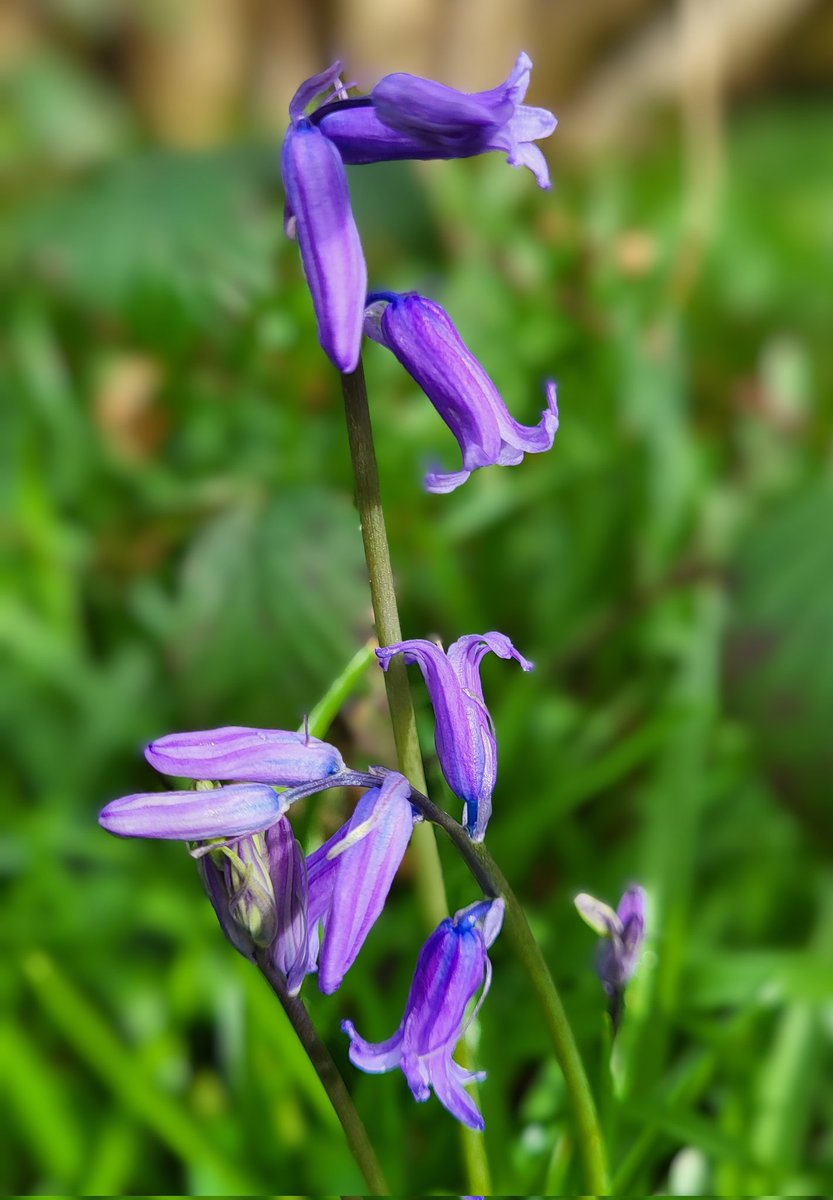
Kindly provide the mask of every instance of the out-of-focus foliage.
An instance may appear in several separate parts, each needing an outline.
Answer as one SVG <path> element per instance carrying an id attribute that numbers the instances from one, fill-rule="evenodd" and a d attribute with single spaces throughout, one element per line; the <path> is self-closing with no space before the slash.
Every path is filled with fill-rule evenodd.
<path id="1" fill-rule="evenodd" d="M 373 279 L 382 286 L 423 289 L 446 305 L 522 420 L 536 416 L 547 375 L 558 378 L 563 423 L 553 453 L 478 475 L 451 497 L 425 496 L 419 481 L 432 458 L 455 462 L 453 440 L 392 358 L 371 345 L 367 365 L 389 527 L 407 637 L 502 629 L 538 664 L 532 676 L 487 661 L 486 685 L 502 756 L 488 843 L 525 902 L 560 986 L 599 1094 L 619 1187 L 630 1192 L 821 1193 L 832 1187 L 833 883 L 829 716 L 833 702 L 833 503 L 830 327 L 833 189 L 829 102 L 739 110 L 726 122 L 723 179 L 703 238 L 687 226 L 674 140 L 593 166 L 556 167 L 557 189 L 546 195 L 498 160 L 357 169 L 350 176 Z M 195 154 L 148 149 L 129 106 L 57 53 L 16 75 L 0 151 L 7 186 L 2 202 L 4 593 L 1 605 L 3 758 L 0 1179 L 6 1192 L 361 1192 L 362 1184 L 314 1075 L 264 984 L 224 941 L 181 846 L 114 841 L 96 827 L 96 810 L 110 797 L 157 785 L 139 750 L 156 733 L 235 722 L 295 727 L 371 629 L 336 378 L 320 352 L 295 249 L 282 238 L 275 146 L 255 145 Z M 338 1022 L 348 1014 L 373 1039 L 397 1027 L 422 934 L 406 865 L 388 907 L 340 993 L 327 1001 L 306 985 L 315 1018 L 345 1070 L 395 1192 L 465 1191 L 454 1124 L 436 1103 L 414 1106 L 401 1077 L 362 1077 L 350 1068 Z M 543 1193 L 581 1187 L 564 1093 L 525 980 L 499 940 L 493 989 L 478 1024 L 488 1148 L 496 1192 Z M 603 996 L 592 969 L 593 938 L 571 909 L 577 890 L 614 900 L 636 878 L 650 891 L 650 943 L 609 1068 Z M 380 679 L 371 674 L 333 730 L 351 764 L 391 760 Z M 298 831 L 311 842 L 335 827 L 351 798 L 331 794 L 298 812 Z M 454 906 L 477 897 L 462 865 L 442 846 Z M 432 747 L 431 711 L 415 679 L 425 750 Z"/>

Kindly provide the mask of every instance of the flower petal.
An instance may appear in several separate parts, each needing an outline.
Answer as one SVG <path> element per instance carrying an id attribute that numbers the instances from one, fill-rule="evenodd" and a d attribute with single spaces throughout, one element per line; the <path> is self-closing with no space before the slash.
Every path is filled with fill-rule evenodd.
<path id="1" fill-rule="evenodd" d="M 111 802 L 100 812 L 99 823 L 110 832 L 122 837 L 141 837 L 193 841 L 240 836 L 264 830 L 279 819 L 286 807 L 281 795 L 266 785 L 245 783 L 204 790 L 133 794 Z"/>
<path id="2" fill-rule="evenodd" d="M 314 737 L 290 731 L 229 726 L 211 730 L 167 735 L 152 742 L 145 751 L 146 760 L 156 769 L 169 775 L 200 780 L 242 780 L 290 787 L 334 774 L 345 766 L 337 748 Z"/>
<path id="3" fill-rule="evenodd" d="M 321 131 L 306 119 L 290 126 L 285 139 L 282 158 L 282 172 L 288 205 L 295 218 L 295 230 L 318 324 L 321 345 L 338 369 L 351 373 L 357 366 L 360 350 L 367 275 L 360 239 L 351 208 L 346 171 L 337 149 Z"/>
<path id="4" fill-rule="evenodd" d="M 343 63 L 337 61 L 323 71 L 311 77 L 299 86 L 290 102 L 289 109 L 290 116 L 293 121 L 297 121 L 303 118 L 306 109 L 318 95 L 328 91 L 339 82 L 343 69 Z"/>
<path id="5" fill-rule="evenodd" d="M 382 910 L 410 839 L 414 822 L 413 811 L 409 802 L 410 786 L 403 776 L 391 772 L 379 789 L 369 789 L 359 802 L 348 825 L 346 841 L 366 823 L 370 824 L 369 832 L 339 855 L 333 881 L 330 913 L 325 920 L 325 932 L 319 967 L 319 986 L 326 995 L 337 990 Z"/>

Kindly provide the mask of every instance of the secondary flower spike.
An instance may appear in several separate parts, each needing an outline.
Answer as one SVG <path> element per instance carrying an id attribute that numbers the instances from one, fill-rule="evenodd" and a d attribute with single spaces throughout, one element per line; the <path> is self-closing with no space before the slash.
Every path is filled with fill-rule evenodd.
<path id="1" fill-rule="evenodd" d="M 395 159 L 464 158 L 490 151 L 504 151 L 511 166 L 529 166 L 541 187 L 549 188 L 550 178 L 546 160 L 535 142 L 552 134 L 558 122 L 549 110 L 523 105 L 533 63 L 523 52 L 507 80 L 496 88 L 476 93 L 465 93 L 432 80 L 401 73 L 385 76 L 372 90 L 368 98 L 337 100 L 318 109 L 310 117 L 337 146 L 345 163 L 362 164 Z"/>
<path id="2" fill-rule="evenodd" d="M 405 641 L 377 649 L 376 654 L 384 671 L 395 655 L 403 653 L 406 663 L 417 663 L 422 671 L 435 712 L 435 746 L 443 773 L 450 787 L 465 804 L 464 822 L 469 833 L 475 841 L 483 840 L 491 811 L 491 798 L 497 775 L 497 746 L 492 721 L 484 700 L 480 675 L 480 664 L 487 653 L 492 652 L 502 659 L 516 659 L 526 672 L 534 666 L 517 651 L 508 637 L 495 631 L 479 635 L 467 635 L 454 642 L 446 652 L 430 641 L 419 639 Z"/>
<path id="3" fill-rule="evenodd" d="M 546 384 L 547 405 L 537 426 L 523 426 L 512 417 L 491 378 L 460 337 L 448 314 L 439 304 L 416 293 L 401 294 L 385 292 L 369 294 L 365 332 L 389 349 L 417 382 L 459 442 L 463 458 L 463 470 L 447 473 L 431 473 L 424 479 L 428 491 L 443 493 L 452 491 L 465 482 L 476 468 L 492 465 L 518 465 L 527 453 L 539 453 L 551 449 L 559 423 L 555 383 Z"/>
<path id="4" fill-rule="evenodd" d="M 352 212 L 346 170 L 336 145 L 305 116 L 305 109 L 316 95 L 333 86 L 339 95 L 343 94 L 338 77 L 340 63 L 304 83 L 298 90 L 290 105 L 291 122 L 283 145 L 282 174 L 286 196 L 287 232 L 297 238 L 317 320 L 321 345 L 336 367 L 343 372 L 355 371 L 360 353 L 364 298 L 367 287 L 367 273 L 360 238 Z"/>
<path id="5" fill-rule="evenodd" d="M 577 895 L 574 902 L 580 915 L 602 938 L 597 951 L 597 971 L 604 987 L 611 999 L 611 1013 L 615 1028 L 619 1023 L 624 989 L 636 971 L 645 935 L 646 904 L 645 891 L 641 886 L 633 885 L 626 889 L 616 911 L 606 904 L 585 893 Z"/>
<path id="6" fill-rule="evenodd" d="M 421 949 L 402 1021 L 396 1034 L 382 1043 L 371 1043 L 362 1038 L 349 1020 L 341 1025 L 351 1040 L 350 1061 L 368 1073 L 381 1073 L 400 1067 L 417 1102 L 428 1100 L 432 1087 L 438 1099 L 459 1121 L 479 1131 L 484 1128 L 483 1116 L 465 1089 L 466 1084 L 484 1079 L 484 1073 L 471 1074 L 454 1061 L 452 1055 L 466 1028 L 465 1019 L 468 1004 L 482 988 L 481 1004 L 488 991 L 491 973 L 487 951 L 499 933 L 503 919 L 504 902 L 500 899 L 475 903 L 443 921 Z"/>

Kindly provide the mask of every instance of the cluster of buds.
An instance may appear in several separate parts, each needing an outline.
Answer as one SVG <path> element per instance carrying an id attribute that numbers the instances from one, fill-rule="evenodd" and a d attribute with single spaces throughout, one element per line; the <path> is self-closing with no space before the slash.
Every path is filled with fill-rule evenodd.
<path id="1" fill-rule="evenodd" d="M 280 977 L 289 995 L 297 995 L 307 975 L 317 973 L 320 990 L 329 995 L 338 989 L 382 911 L 420 814 L 411 802 L 411 786 L 402 774 L 390 771 L 377 778 L 348 771 L 337 748 L 306 733 L 238 727 L 167 735 L 149 744 L 144 757 L 159 772 L 197 783 L 193 789 L 132 794 L 107 804 L 98 820 L 113 835 L 184 840 L 198 862 L 203 883 L 227 938 L 242 955 Z M 491 972 L 487 953 L 502 924 L 503 900 L 477 901 L 442 923 L 422 949 L 400 1030 L 385 1043 L 368 1044 L 348 1022 L 352 1062 L 371 1073 L 401 1067 L 417 1101 L 427 1100 L 431 1089 L 458 1120 L 482 1129 L 482 1116 L 463 1086 L 477 1078 L 454 1063 L 452 1053 L 465 1031 L 468 1002 L 488 989 Z M 463 802 L 465 821 L 474 839 L 484 838 L 497 768 L 496 740 L 479 678 L 480 660 L 490 651 L 532 669 L 504 634 L 492 632 L 460 638 L 446 653 L 429 641 L 407 641 L 376 651 L 383 669 L 397 653 L 422 668 L 435 710 L 437 755 L 450 787 Z M 287 813 L 299 798 L 342 785 L 366 788 L 350 818 L 321 846 L 305 857 L 296 840 Z"/>

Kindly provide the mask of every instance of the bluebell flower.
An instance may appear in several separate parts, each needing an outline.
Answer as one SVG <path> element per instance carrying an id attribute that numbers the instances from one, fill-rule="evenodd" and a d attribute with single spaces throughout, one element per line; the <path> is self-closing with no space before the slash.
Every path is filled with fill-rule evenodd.
<path id="1" fill-rule="evenodd" d="M 99 823 L 118 836 L 159 838 L 189 841 L 238 837 L 265 830 L 284 814 L 288 803 L 271 785 L 289 787 L 337 773 L 344 765 L 337 748 L 310 736 L 281 730 L 262 730 L 234 726 L 205 731 L 172 734 L 153 741 L 144 752 L 148 761 L 161 772 L 190 779 L 244 781 L 217 788 L 134 794 L 111 802 L 100 812 Z"/>
<path id="2" fill-rule="evenodd" d="M 336 773 L 344 768 L 343 758 L 335 747 L 308 734 L 290 731 L 230 726 L 206 731 L 174 733 L 152 741 L 145 750 L 145 758 L 156 770 L 171 776 L 201 780 L 245 780 L 251 783 L 266 783 L 289 787 Z"/>
<path id="3" fill-rule="evenodd" d="M 133 794 L 110 802 L 99 815 L 99 823 L 108 831 L 121 837 L 141 837 L 188 841 L 198 841 L 219 838 L 234 838 L 262 831 L 280 818 L 287 806 L 283 796 L 270 786 L 256 783 L 240 783 L 211 789 Z"/>
<path id="4" fill-rule="evenodd" d="M 534 667 L 514 647 L 509 638 L 493 630 L 482 635 L 467 635 L 454 642 L 446 652 L 432 642 L 420 639 L 403 641 L 375 651 L 381 665 L 386 671 L 394 655 L 403 654 L 407 663 L 417 663 L 422 671 L 435 712 L 435 745 L 442 772 L 452 790 L 465 804 L 463 821 L 474 841 L 483 840 L 491 811 L 491 798 L 497 775 L 497 747 L 492 721 L 484 700 L 480 675 L 480 665 L 483 658 L 490 651 L 504 659 L 515 658 L 526 672 Z"/>
<path id="5" fill-rule="evenodd" d="M 305 114 L 305 109 L 315 96 L 329 87 L 340 88 L 337 76 L 341 66 L 337 65 L 305 82 L 296 93 L 290 105 L 291 123 L 285 138 L 282 155 L 282 174 L 286 196 L 286 229 L 289 236 L 296 236 L 316 315 L 321 346 L 341 372 L 351 372 L 357 368 L 361 344 L 364 299 L 367 287 L 367 272 L 358 230 L 353 216 L 345 167 L 336 145 Z"/>
<path id="6" fill-rule="evenodd" d="M 308 919 L 310 954 L 314 959 L 321 924 L 323 932 L 319 963 L 319 986 L 326 995 L 337 990 L 382 910 L 408 845 L 417 815 L 409 802 L 410 785 L 403 775 L 391 771 L 378 788 L 370 788 L 359 801 L 350 819 L 321 847 L 310 855 L 307 862 L 309 896 Z"/>
<path id="7" fill-rule="evenodd" d="M 527 453 L 540 453 L 551 449 L 559 423 L 555 383 L 546 384 L 547 405 L 537 426 L 523 426 L 512 417 L 492 380 L 461 338 L 447 313 L 439 304 L 416 293 L 401 294 L 387 292 L 369 294 L 365 332 L 389 349 L 417 382 L 459 442 L 463 458 L 463 470 L 447 473 L 429 473 L 424 484 L 430 492 L 447 493 L 462 485 L 477 468 L 492 465 L 518 465 Z"/>
<path id="8" fill-rule="evenodd" d="M 468 1072 L 453 1060 L 453 1052 L 466 1030 L 466 1012 L 470 1002 L 482 988 L 481 1004 L 490 985 L 491 969 L 487 951 L 499 933 L 503 918 L 504 902 L 500 899 L 478 902 L 445 919 L 424 945 L 418 960 L 403 1019 L 395 1035 L 379 1044 L 364 1040 L 349 1020 L 341 1025 L 351 1039 L 350 1059 L 358 1068 L 370 1073 L 381 1073 L 400 1067 L 417 1102 L 428 1100 L 432 1087 L 438 1099 L 460 1122 L 480 1131 L 484 1126 L 482 1115 L 464 1087 L 486 1076 Z"/>
<path id="9" fill-rule="evenodd" d="M 434 81 L 402 73 L 385 76 L 365 98 L 336 99 L 311 114 L 311 118 L 338 148 L 345 163 L 363 164 L 396 159 L 445 159 L 469 157 L 490 151 L 504 151 L 511 166 L 529 166 L 541 187 L 548 188 L 551 182 L 545 158 L 535 142 L 552 134 L 558 122 L 549 110 L 523 105 L 533 63 L 523 52 L 507 80 L 496 88 L 476 93 L 465 93 Z M 332 69 L 338 73 L 340 63 Z"/>
<path id="10" fill-rule="evenodd" d="M 614 1028 L 618 1026 L 625 987 L 636 971 L 645 937 L 646 898 L 644 889 L 637 884 L 626 888 L 616 911 L 605 903 L 585 893 L 575 896 L 575 905 L 580 915 L 602 938 L 597 951 L 596 967 L 604 988 L 610 998 Z"/>

